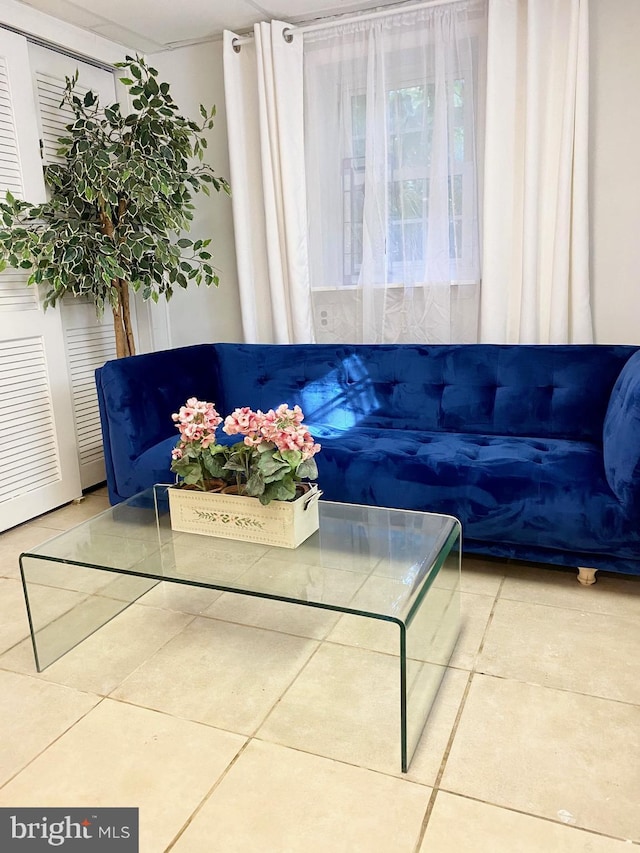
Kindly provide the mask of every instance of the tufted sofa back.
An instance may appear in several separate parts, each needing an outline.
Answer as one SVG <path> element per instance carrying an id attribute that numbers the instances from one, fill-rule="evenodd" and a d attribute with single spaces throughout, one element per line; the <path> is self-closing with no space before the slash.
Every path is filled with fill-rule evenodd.
<path id="1" fill-rule="evenodd" d="M 308 423 L 346 429 L 356 426 L 375 429 L 402 429 L 516 436 L 551 437 L 602 443 L 603 424 L 611 391 L 625 363 L 638 348 L 626 346 L 580 345 L 529 346 L 525 345 L 284 345 L 216 344 L 220 389 L 217 405 L 227 413 L 237 406 L 267 409 L 284 402 L 302 405 Z"/>

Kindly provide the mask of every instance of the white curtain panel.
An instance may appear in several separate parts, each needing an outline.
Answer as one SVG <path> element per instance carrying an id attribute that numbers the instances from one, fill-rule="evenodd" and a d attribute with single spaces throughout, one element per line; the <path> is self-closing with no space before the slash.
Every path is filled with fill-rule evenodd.
<path id="1" fill-rule="evenodd" d="M 288 24 L 276 21 L 254 25 L 254 41 L 242 43 L 239 51 L 234 50 L 235 33 L 224 31 L 224 73 L 230 161 L 230 179 L 244 339 L 251 343 L 301 343 L 313 341 L 307 250 L 302 77 L 302 37 L 287 42 L 283 36 Z"/>
<path id="2" fill-rule="evenodd" d="M 482 111 L 486 41 L 486 3 L 474 1 L 435 5 L 376 19 L 348 23 L 304 34 L 305 118 L 310 271 L 316 340 L 331 342 L 469 342 L 477 340 L 480 277 L 478 160 L 483 118 Z"/>
<path id="3" fill-rule="evenodd" d="M 539 343 L 590 343 L 593 339 L 589 286 L 588 192 L 588 0 L 489 0 L 489 23 L 484 190 L 483 275 L 481 303 L 481 340 L 489 342 Z"/>

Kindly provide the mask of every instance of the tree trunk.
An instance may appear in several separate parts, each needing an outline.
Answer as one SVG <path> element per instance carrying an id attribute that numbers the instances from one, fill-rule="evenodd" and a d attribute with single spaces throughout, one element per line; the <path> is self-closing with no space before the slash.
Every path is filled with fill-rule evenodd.
<path id="1" fill-rule="evenodd" d="M 122 307 L 122 311 L 123 325 L 128 348 L 129 355 L 135 355 L 135 343 L 131 319 L 130 308 L 130 298 L 128 282 L 119 279 L 120 295 L 120 300 Z"/>
<path id="2" fill-rule="evenodd" d="M 120 358 L 135 355 L 135 345 L 130 315 L 129 284 L 121 279 L 114 279 L 112 284 L 117 294 L 117 306 L 112 306 L 116 346 L 116 357 Z M 108 213 L 104 199 L 100 196 L 98 200 L 102 233 L 113 239 L 114 235 L 114 224 Z M 127 205 L 125 200 L 121 198 L 118 203 L 118 221 L 121 221 L 126 211 Z"/>
<path id="3" fill-rule="evenodd" d="M 116 344 L 116 357 L 119 358 L 130 356 L 135 354 L 135 346 L 131 324 L 128 283 L 121 280 L 116 280 L 114 284 L 118 293 L 118 299 L 117 306 L 112 307 L 113 313 L 115 338 Z"/>

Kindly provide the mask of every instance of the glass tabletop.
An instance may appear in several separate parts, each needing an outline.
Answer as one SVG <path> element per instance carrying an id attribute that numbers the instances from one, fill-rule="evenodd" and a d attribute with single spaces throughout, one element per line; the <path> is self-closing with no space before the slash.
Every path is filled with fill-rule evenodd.
<path id="1" fill-rule="evenodd" d="M 53 584 L 62 564 L 133 576 L 256 595 L 399 622 L 409 621 L 418 602 L 431 584 L 458 535 L 459 522 L 453 517 L 421 512 L 319 501 L 320 529 L 295 549 L 290 549 L 172 531 L 166 500 L 166 486 L 156 486 L 45 542 L 22 555 L 20 564 L 29 566 L 29 582 Z"/>

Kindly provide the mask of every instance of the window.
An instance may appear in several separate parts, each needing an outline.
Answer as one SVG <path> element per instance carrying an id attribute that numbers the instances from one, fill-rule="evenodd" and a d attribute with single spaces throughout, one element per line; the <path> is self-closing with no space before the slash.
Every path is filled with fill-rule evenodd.
<path id="1" fill-rule="evenodd" d="M 387 90 L 385 94 L 386 107 L 385 132 L 387 181 L 385 202 L 387 223 L 386 244 L 386 283 L 409 283 L 422 280 L 429 240 L 429 209 L 435 103 L 435 83 L 412 81 Z M 459 77 L 447 83 L 446 99 L 449 116 L 448 131 L 450 135 L 447 182 L 448 255 L 451 262 L 451 280 L 474 278 L 473 232 L 476 222 L 473 212 L 475 204 L 475 170 L 465 163 L 465 137 L 473 140 L 474 111 L 472 97 L 465 98 L 465 77 Z M 343 159 L 343 286 L 358 285 L 362 263 L 366 159 L 366 94 L 350 94 L 351 155 Z"/>
<path id="2" fill-rule="evenodd" d="M 486 39 L 486 7 L 482 0 L 469 0 L 346 25 L 305 37 L 305 148 L 310 276 L 316 338 L 320 341 L 470 341 L 476 338 L 480 271 L 477 163 L 482 114 L 478 107 Z"/>

